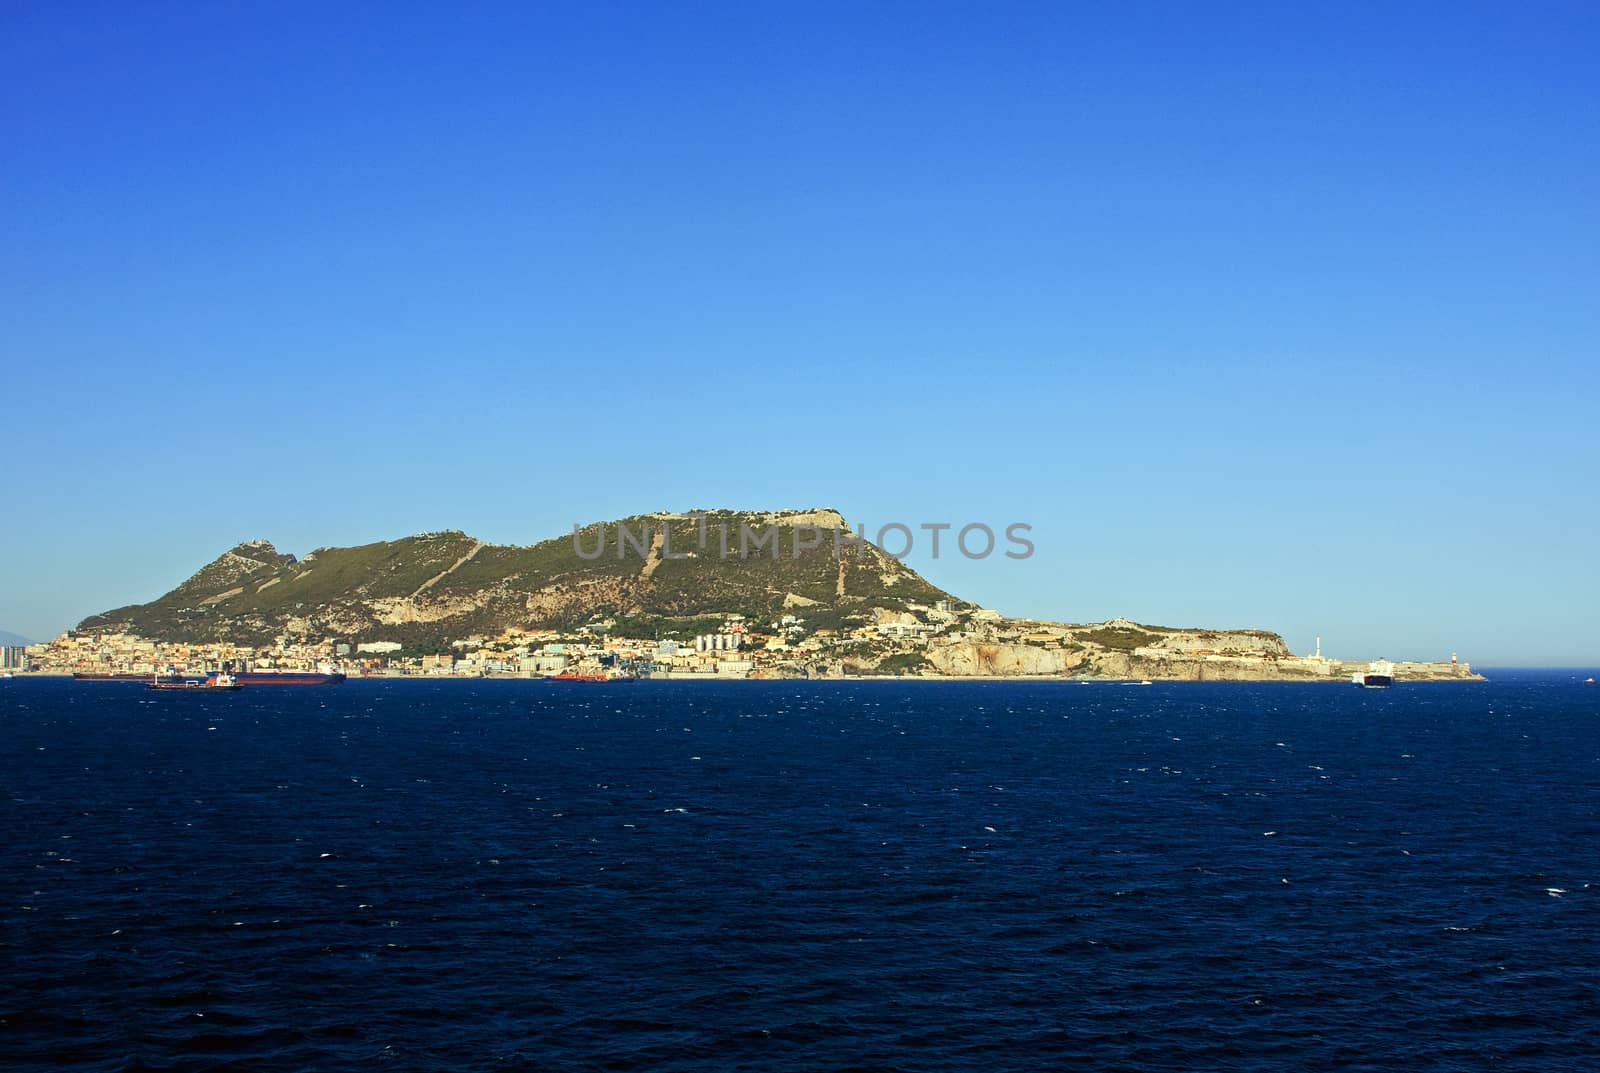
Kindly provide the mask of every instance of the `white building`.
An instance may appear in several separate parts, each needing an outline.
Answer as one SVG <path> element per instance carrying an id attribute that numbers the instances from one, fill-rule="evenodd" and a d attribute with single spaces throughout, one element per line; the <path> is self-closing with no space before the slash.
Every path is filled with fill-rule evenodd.
<path id="1" fill-rule="evenodd" d="M 695 640 L 695 647 L 697 652 L 711 652 L 736 651 L 741 647 L 743 635 L 739 633 L 727 632 L 720 632 L 715 634 L 698 635 Z"/>

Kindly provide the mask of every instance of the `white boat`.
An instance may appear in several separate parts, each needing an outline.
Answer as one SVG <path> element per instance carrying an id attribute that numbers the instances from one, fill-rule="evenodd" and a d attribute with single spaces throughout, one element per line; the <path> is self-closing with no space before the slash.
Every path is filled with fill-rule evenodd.
<path id="1" fill-rule="evenodd" d="M 1352 674 L 1352 684 L 1366 688 L 1383 688 L 1392 685 L 1394 680 L 1394 665 L 1392 661 L 1381 660 L 1371 662 L 1367 671 L 1359 671 Z"/>

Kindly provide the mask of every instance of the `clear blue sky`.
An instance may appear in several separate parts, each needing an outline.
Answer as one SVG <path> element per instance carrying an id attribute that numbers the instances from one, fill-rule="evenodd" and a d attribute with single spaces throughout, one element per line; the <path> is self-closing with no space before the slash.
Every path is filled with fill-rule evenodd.
<path id="1" fill-rule="evenodd" d="M 445 527 L 524 544 L 590 520 L 661 508 L 835 506 L 861 521 L 1031 522 L 1039 552 L 1026 562 L 909 559 L 940 585 L 1013 615 L 1272 628 L 1344 656 L 1466 657 L 1481 663 L 1595 663 L 1600 655 L 1596 407 L 1600 400 L 1600 8 L 1592 4 L 1034 5 L 503 4 L 401 11 L 402 5 L 11 5 L 0 14 L 0 387 L 8 471 L 0 511 L 0 628 L 42 638 L 108 607 L 155 597 L 237 540 L 261 536 L 294 553 Z"/>

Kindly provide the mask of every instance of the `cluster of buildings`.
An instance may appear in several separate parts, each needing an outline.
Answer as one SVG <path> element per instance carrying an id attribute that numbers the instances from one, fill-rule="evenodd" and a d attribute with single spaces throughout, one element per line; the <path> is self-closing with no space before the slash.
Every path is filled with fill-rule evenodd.
<path id="1" fill-rule="evenodd" d="M 865 614 L 871 621 L 849 628 L 811 627 L 801 615 L 785 614 L 773 622 L 756 623 L 739 614 L 722 615 L 718 629 L 694 635 L 642 638 L 619 635 L 615 620 L 598 621 L 574 631 L 513 629 L 497 637 L 472 637 L 456 641 L 448 652 L 409 656 L 390 642 L 364 642 L 353 652 L 359 673 L 388 675 L 549 677 L 564 675 L 616 677 L 689 678 L 751 678 L 844 673 L 844 661 L 853 654 L 875 653 L 920 643 L 957 624 L 958 615 L 948 601 L 932 607 L 916 607 L 904 612 L 873 611 Z"/>
<path id="2" fill-rule="evenodd" d="M 770 623 L 752 623 L 740 614 L 723 615 L 719 628 L 692 636 L 649 638 L 619 636 L 614 619 L 594 623 L 576 630 L 514 629 L 496 637 L 475 636 L 455 641 L 445 651 L 415 652 L 396 641 L 281 643 L 262 647 L 220 643 L 157 642 L 126 633 L 67 633 L 47 643 L 15 650 L 16 667 L 48 674 L 175 674 L 199 672 L 230 664 L 259 669 L 310 671 L 335 667 L 350 674 L 372 676 L 543 677 L 560 675 L 741 678 L 815 673 L 866 647 L 878 650 L 916 646 L 956 624 L 957 615 L 947 601 L 937 606 L 867 612 L 868 623 L 848 628 L 809 628 L 803 616 L 787 614 Z"/>
<path id="3" fill-rule="evenodd" d="M 412 658 L 391 654 L 383 667 L 370 669 L 367 673 L 473 676 L 549 677 L 565 675 L 613 677 L 675 677 L 679 676 L 745 678 L 755 673 L 758 665 L 751 647 L 752 639 L 762 645 L 799 627 L 800 620 L 787 616 L 782 623 L 773 623 L 773 635 L 755 632 L 741 615 L 726 615 L 719 630 L 682 639 L 674 637 L 644 639 L 614 635 L 612 621 L 596 623 L 572 632 L 549 630 L 513 630 L 494 638 L 474 637 L 455 642 L 451 651 Z"/>
<path id="4" fill-rule="evenodd" d="M 130 634 L 66 634 L 46 644 L 4 650 L 5 667 L 51 674 L 192 674 L 228 665 L 256 670 L 312 671 L 334 669 L 359 676 L 658 678 L 776 678 L 887 674 L 1048 677 L 1066 676 L 1338 680 L 1366 667 L 1323 657 L 1319 641 L 1315 655 L 1295 656 L 1277 635 L 1258 631 L 1177 630 L 1146 627 L 1120 619 L 1085 626 L 1001 618 L 996 612 L 941 601 L 931 605 L 909 604 L 903 609 L 867 608 L 842 623 L 836 614 L 818 615 L 818 626 L 793 613 L 769 622 L 753 622 L 738 614 L 722 615 L 713 629 L 687 636 L 634 637 L 613 618 L 571 630 L 511 629 L 497 636 L 471 636 L 431 651 L 416 651 L 395 640 L 287 642 L 266 646 L 153 642 Z M 1397 664 L 1397 672 L 1409 679 L 1474 677 L 1468 664 Z"/>
<path id="5" fill-rule="evenodd" d="M 103 673 L 132 674 L 180 674 L 210 670 L 228 664 L 247 663 L 253 670 L 316 671 L 335 658 L 337 646 L 328 642 L 313 644 L 287 642 L 260 648 L 226 643 L 182 643 L 153 641 L 127 633 L 68 633 L 51 641 L 26 648 L 26 668 L 48 674 Z"/>

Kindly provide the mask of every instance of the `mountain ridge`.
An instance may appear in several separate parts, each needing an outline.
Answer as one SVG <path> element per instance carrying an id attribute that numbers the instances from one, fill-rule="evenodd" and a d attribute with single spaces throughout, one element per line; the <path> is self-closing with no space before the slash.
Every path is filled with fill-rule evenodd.
<path id="1" fill-rule="evenodd" d="M 155 640 L 230 641 L 260 645 L 282 640 L 398 641 L 410 648 L 439 647 L 465 636 L 539 627 L 569 628 L 600 617 L 613 617 L 637 632 L 734 613 L 767 619 L 801 607 L 813 623 L 869 617 L 875 609 L 902 611 L 909 606 L 956 599 L 863 537 L 858 547 L 841 513 L 830 509 L 780 511 L 658 512 L 598 523 L 529 545 L 492 545 L 458 530 L 442 530 L 350 547 L 320 547 L 300 557 L 281 552 L 268 540 L 245 541 L 230 548 L 167 593 L 149 602 L 109 610 L 82 620 L 77 630 L 133 633 Z"/>
<path id="2" fill-rule="evenodd" d="M 1088 625 L 1006 618 L 951 595 L 849 528 L 838 511 L 825 510 L 660 512 L 595 523 L 527 546 L 490 544 L 459 530 L 442 530 L 350 547 L 320 547 L 298 558 L 261 539 L 237 543 L 158 599 L 90 616 L 77 627 L 90 643 L 89 662 L 105 661 L 95 644 L 106 635 L 134 635 L 144 646 L 224 644 L 309 659 L 383 652 L 391 672 L 424 674 L 441 653 L 463 652 L 468 668 L 535 673 L 545 659 L 565 664 L 568 650 L 594 674 L 613 644 L 667 674 L 791 677 L 889 676 L 1344 681 L 1367 664 L 1292 654 L 1280 634 L 1265 630 L 1162 627 L 1119 618 Z M 1401 664 L 1410 680 L 1480 680 L 1466 664 Z M 78 669 L 85 656 L 71 636 L 58 641 L 58 664 Z M 154 651 L 123 645 L 122 663 L 155 659 Z"/>

